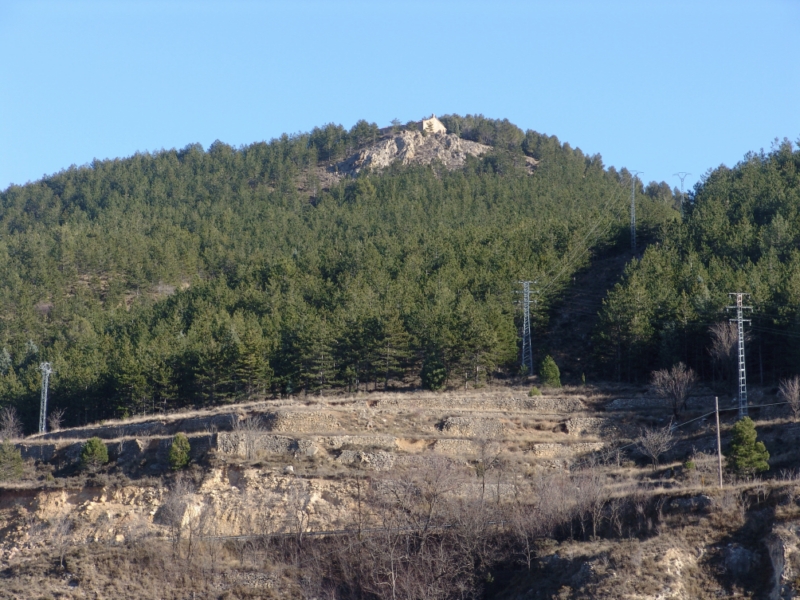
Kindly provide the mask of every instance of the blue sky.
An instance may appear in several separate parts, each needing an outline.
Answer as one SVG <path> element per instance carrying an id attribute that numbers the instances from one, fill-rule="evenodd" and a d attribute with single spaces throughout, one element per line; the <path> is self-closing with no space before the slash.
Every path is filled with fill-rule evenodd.
<path id="1" fill-rule="evenodd" d="M 590 154 L 601 153 L 606 164 L 643 171 L 642 178 L 680 185 L 673 172 L 688 171 L 687 189 L 709 168 L 737 163 L 747 151 L 768 150 L 776 137 L 800 140 L 800 0 L 723 1 L 577 0 L 471 2 L 467 0 L 245 2 L 241 1 L 74 1 L 0 0 L 0 189 L 34 180 L 72 165 L 199 142 L 207 147 L 216 139 L 239 146 L 335 121 L 349 128 L 361 117 L 385 127 L 395 117 L 404 122 L 433 113 L 480 113 L 558 137 Z"/>

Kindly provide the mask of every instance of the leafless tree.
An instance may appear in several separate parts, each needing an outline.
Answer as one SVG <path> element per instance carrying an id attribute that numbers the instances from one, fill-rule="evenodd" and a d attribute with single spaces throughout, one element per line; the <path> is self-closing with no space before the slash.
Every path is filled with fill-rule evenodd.
<path id="1" fill-rule="evenodd" d="M 60 430 L 62 425 L 64 416 L 66 409 L 62 408 L 52 409 L 47 418 L 48 426 L 49 430 L 55 432 Z"/>
<path id="2" fill-rule="evenodd" d="M 0 412 L 0 441 L 5 440 L 14 440 L 22 438 L 22 424 L 17 414 L 16 410 L 12 407 L 4 407 Z"/>
<path id="3" fill-rule="evenodd" d="M 481 481 L 481 501 L 485 498 L 487 472 L 499 466 L 502 447 L 497 440 L 489 438 L 481 438 L 474 441 L 476 449 L 476 473 Z"/>
<path id="4" fill-rule="evenodd" d="M 736 355 L 736 351 L 738 343 L 738 330 L 736 325 L 730 322 L 719 322 L 712 324 L 709 328 L 712 343 L 709 352 L 714 359 L 721 362 L 732 360 Z"/>
<path id="5" fill-rule="evenodd" d="M 721 366 L 723 373 L 725 373 L 725 379 L 729 379 L 732 373 L 737 359 L 738 341 L 738 328 L 734 323 L 728 322 L 719 322 L 710 326 L 709 330 L 711 337 L 711 346 L 708 350 L 713 360 Z"/>
<path id="6" fill-rule="evenodd" d="M 237 440 L 239 450 L 247 460 L 252 460 L 256 458 L 258 444 L 258 440 L 264 431 L 264 425 L 260 416 L 250 416 L 244 419 L 240 419 L 235 416 L 231 420 L 232 430 Z"/>
<path id="7" fill-rule="evenodd" d="M 485 511 L 489 505 L 480 501 L 480 488 L 469 481 L 466 473 L 442 457 L 417 468 L 382 474 L 369 489 L 369 508 L 375 527 L 362 538 L 360 559 L 365 566 L 359 571 L 364 589 L 377 597 L 397 599 L 468 597 L 474 592 L 475 573 L 492 560 L 492 546 L 485 540 L 492 528 Z"/>
<path id="8" fill-rule="evenodd" d="M 605 487 L 605 476 L 597 469 L 586 469 L 573 476 L 573 483 L 575 490 L 575 498 L 582 529 L 584 529 L 585 517 L 591 517 L 592 527 L 592 537 L 596 539 L 598 526 L 602 521 L 607 499 L 607 493 Z"/>
<path id="9" fill-rule="evenodd" d="M 71 540 L 71 534 L 73 527 L 73 523 L 68 514 L 64 513 L 57 516 L 51 523 L 51 527 L 47 535 L 49 544 L 58 551 L 59 557 L 59 564 L 62 569 L 64 568 L 64 559 Z"/>
<path id="10" fill-rule="evenodd" d="M 675 440 L 672 431 L 672 423 L 663 428 L 643 428 L 640 436 L 638 440 L 638 447 L 642 453 L 651 459 L 654 471 L 658 464 L 660 457 L 674 446 Z"/>
<path id="11" fill-rule="evenodd" d="M 309 527 L 311 515 L 311 492 L 307 484 L 299 478 L 294 478 L 289 484 L 285 491 L 286 503 L 286 513 L 287 525 L 293 541 L 292 552 L 296 565 L 299 566 L 306 534 Z"/>
<path id="12" fill-rule="evenodd" d="M 189 503 L 193 488 L 189 480 L 179 473 L 176 477 L 171 488 L 165 496 L 160 509 L 159 514 L 161 522 L 168 526 L 172 542 L 173 549 L 173 553 L 179 553 L 179 549 L 186 512 Z"/>
<path id="13" fill-rule="evenodd" d="M 620 538 L 622 538 L 624 521 L 623 516 L 629 501 L 626 496 L 619 496 L 611 499 L 608 503 L 608 519 L 611 525 L 613 532 Z"/>
<path id="14" fill-rule="evenodd" d="M 664 369 L 653 372 L 651 380 L 653 387 L 660 396 L 670 401 L 675 415 L 677 418 L 680 409 L 686 409 L 686 403 L 689 395 L 697 383 L 698 379 L 696 373 L 681 362 L 679 362 L 670 369 Z"/>
<path id="15" fill-rule="evenodd" d="M 800 376 L 795 376 L 789 379 L 784 379 L 780 381 L 779 388 L 779 395 L 783 400 L 787 402 L 796 422 L 800 417 Z"/>

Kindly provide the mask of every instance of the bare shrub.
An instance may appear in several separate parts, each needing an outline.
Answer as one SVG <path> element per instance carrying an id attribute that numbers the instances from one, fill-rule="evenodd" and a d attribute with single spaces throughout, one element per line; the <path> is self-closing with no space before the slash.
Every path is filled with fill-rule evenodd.
<path id="1" fill-rule="evenodd" d="M 159 514 L 162 523 L 166 525 L 169 529 L 174 553 L 178 555 L 186 512 L 189 503 L 193 488 L 188 478 L 184 477 L 180 472 L 176 477 L 171 488 L 165 496 L 160 509 Z"/>
<path id="2" fill-rule="evenodd" d="M 52 547 L 58 551 L 60 568 L 64 569 L 64 559 L 71 542 L 71 533 L 74 526 L 73 522 L 69 517 L 68 513 L 63 513 L 51 522 L 51 527 L 48 533 L 48 542 Z"/>
<path id="3" fill-rule="evenodd" d="M 287 519 L 287 525 L 295 540 L 296 545 L 298 549 L 302 546 L 309 526 L 311 514 L 311 492 L 307 484 L 299 478 L 294 478 L 286 491 Z"/>
<path id="4" fill-rule="evenodd" d="M 624 518 L 625 514 L 629 508 L 629 504 L 630 502 L 627 496 L 618 496 L 609 500 L 608 505 L 608 519 L 613 532 L 617 537 L 622 538 L 623 534 Z"/>
<path id="5" fill-rule="evenodd" d="M 64 416 L 66 409 L 62 408 L 52 409 L 47 418 L 48 425 L 49 431 L 56 432 L 60 430 L 63 422 Z"/>
<path id="6" fill-rule="evenodd" d="M 652 385 L 660 396 L 671 402 L 674 414 L 677 417 L 681 409 L 685 410 L 688 397 L 695 386 L 698 380 L 696 373 L 681 362 L 679 362 L 670 369 L 664 369 L 653 372 L 651 378 Z"/>
<path id="7" fill-rule="evenodd" d="M 232 430 L 238 441 L 238 447 L 244 451 L 244 455 L 247 460 L 252 460 L 256 458 L 257 450 L 257 443 L 259 438 L 264 432 L 264 424 L 260 416 L 250 416 L 244 419 L 240 419 L 234 416 L 231 420 Z"/>
<path id="8" fill-rule="evenodd" d="M 739 491 L 732 489 L 727 489 L 715 498 L 713 504 L 717 518 L 728 527 L 732 526 L 736 527 L 741 526 L 746 522 L 746 514 L 750 507 L 750 503 L 747 497 Z"/>
<path id="9" fill-rule="evenodd" d="M 643 428 L 637 442 L 639 450 L 652 461 L 653 470 L 655 470 L 658 464 L 660 456 L 667 452 L 674 446 L 675 440 L 672 431 L 672 422 L 664 428 Z"/>
<path id="10" fill-rule="evenodd" d="M 580 472 L 573 477 L 573 482 L 575 489 L 575 502 L 582 529 L 585 535 L 585 522 L 587 518 L 591 518 L 592 528 L 592 537 L 596 539 L 598 526 L 602 523 L 603 515 L 608 497 L 605 487 L 605 476 L 597 469 L 587 469 Z"/>
<path id="11" fill-rule="evenodd" d="M 711 345 L 708 351 L 714 361 L 721 366 L 722 370 L 725 374 L 724 378 L 733 381 L 733 373 L 738 357 L 738 328 L 734 323 L 728 322 L 719 322 L 710 326 L 709 330 L 711 337 Z"/>
<path id="12" fill-rule="evenodd" d="M 0 412 L 0 441 L 7 440 L 16 440 L 21 438 L 23 430 L 21 422 L 14 407 L 4 407 Z"/>
<path id="13" fill-rule="evenodd" d="M 502 447 L 498 441 L 490 438 L 481 438 L 475 440 L 477 465 L 476 463 L 476 474 L 481 481 L 481 498 L 485 498 L 487 472 L 498 467 L 500 463 L 500 456 L 502 453 Z"/>
<path id="14" fill-rule="evenodd" d="M 432 461 L 424 467 L 389 474 L 374 482 L 369 494 L 369 508 L 375 524 L 373 531 L 362 537 L 350 560 L 351 577 L 358 577 L 360 587 L 370 596 L 385 598 L 436 598 L 472 597 L 477 589 L 477 579 L 493 561 L 492 520 L 487 512 L 492 505 L 480 501 L 480 492 L 475 485 L 472 494 L 457 494 L 470 488 L 464 473 L 445 459 Z"/>
<path id="15" fill-rule="evenodd" d="M 792 413 L 794 420 L 797 421 L 800 417 L 800 376 L 795 376 L 789 379 L 784 379 L 780 381 L 779 388 L 779 395 L 783 400 L 787 402 Z"/>
<path id="16" fill-rule="evenodd" d="M 514 486 L 514 497 L 505 510 L 505 519 L 508 523 L 516 545 L 514 552 L 520 554 L 527 568 L 531 570 L 535 556 L 537 540 L 553 536 L 560 528 L 571 523 L 578 510 L 575 494 L 575 483 L 566 473 L 556 473 L 549 475 L 541 475 L 528 482 L 516 482 Z"/>
<path id="17" fill-rule="evenodd" d="M 731 362 L 736 355 L 736 351 L 738 346 L 738 330 L 736 325 L 730 322 L 720 322 L 712 324 L 709 329 L 711 336 L 711 345 L 709 352 L 713 359 L 722 363 L 727 362 Z"/>

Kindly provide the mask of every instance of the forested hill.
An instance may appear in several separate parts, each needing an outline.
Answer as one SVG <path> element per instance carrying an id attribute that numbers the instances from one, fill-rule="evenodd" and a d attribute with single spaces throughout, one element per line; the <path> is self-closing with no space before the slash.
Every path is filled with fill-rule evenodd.
<path id="1" fill-rule="evenodd" d="M 642 258 L 629 264 L 623 282 L 609 293 L 596 334 L 597 342 L 610 373 L 623 380 L 644 380 L 651 370 L 685 361 L 707 379 L 732 379 L 728 357 L 712 362 L 712 324 L 725 323 L 736 313 L 725 313 L 725 307 L 736 303 L 727 293 L 740 291 L 752 295 L 744 302 L 754 309 L 744 316 L 753 320 L 746 328 L 748 373 L 749 383 L 768 385 L 800 372 L 800 152 L 786 139 L 767 153 L 751 153 L 732 169 L 722 166 L 708 173 L 695 190 L 684 223 L 673 223 L 663 231 L 660 245 L 648 247 Z"/>
<path id="2" fill-rule="evenodd" d="M 493 151 L 452 172 L 437 166 L 399 167 L 343 180 L 322 191 L 307 192 L 316 171 L 386 133 L 363 121 L 349 131 L 334 125 L 237 149 L 216 141 L 206 152 L 198 145 L 71 168 L 37 182 L 8 188 L 0 196 L 0 403 L 14 403 L 32 427 L 37 418 L 41 360 L 52 362 L 51 406 L 66 409 L 67 423 L 223 401 L 249 395 L 388 385 L 473 385 L 491 375 L 517 368 L 519 314 L 513 291 L 519 279 L 537 279 L 541 290 L 538 307 L 541 316 L 572 275 L 594 254 L 627 248 L 630 174 L 604 168 L 600 156 L 588 156 L 553 137 L 521 130 L 506 121 L 452 115 L 442 118 L 451 132 L 494 147 Z M 652 184 L 638 193 L 640 236 L 646 238 L 677 215 L 669 186 Z M 522 155 L 534 157 L 539 165 L 531 175 Z"/>

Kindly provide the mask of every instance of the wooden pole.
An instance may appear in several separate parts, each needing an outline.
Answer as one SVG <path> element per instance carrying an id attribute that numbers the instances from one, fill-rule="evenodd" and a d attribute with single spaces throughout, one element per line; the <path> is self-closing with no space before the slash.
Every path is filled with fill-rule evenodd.
<path id="1" fill-rule="evenodd" d="M 719 484 L 721 490 L 723 488 L 722 465 L 721 440 L 720 427 L 719 414 L 718 397 L 715 397 L 716 426 L 717 434 L 717 442 L 718 464 Z"/>

